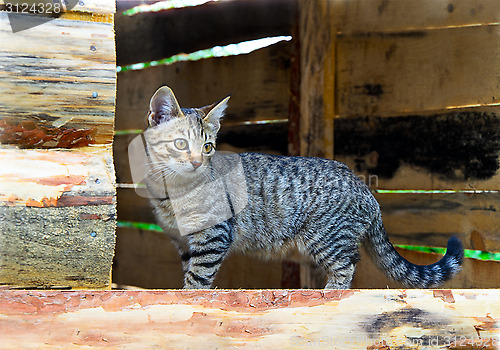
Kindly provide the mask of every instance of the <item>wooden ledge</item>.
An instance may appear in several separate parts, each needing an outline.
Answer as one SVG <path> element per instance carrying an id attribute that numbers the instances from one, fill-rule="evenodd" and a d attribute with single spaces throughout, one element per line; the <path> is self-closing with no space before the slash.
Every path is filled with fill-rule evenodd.
<path id="1" fill-rule="evenodd" d="M 457 349 L 498 349 L 500 325 L 500 289 L 485 290 L 209 290 L 196 291 L 180 290 L 68 291 L 34 291 L 0 290 L 0 334 L 3 348 L 37 348 L 41 346 L 70 346 L 146 348 L 156 347 L 173 349 L 230 347 L 253 348 L 275 348 L 278 343 L 281 348 L 293 349 L 314 346 L 325 348 L 386 349 L 403 346 L 414 348 L 439 346 Z"/>

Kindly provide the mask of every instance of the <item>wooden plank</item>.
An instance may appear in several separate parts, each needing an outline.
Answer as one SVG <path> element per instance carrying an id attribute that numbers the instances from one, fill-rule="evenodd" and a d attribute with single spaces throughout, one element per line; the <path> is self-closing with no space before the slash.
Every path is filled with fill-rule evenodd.
<path id="1" fill-rule="evenodd" d="M 274 349 L 278 343 L 280 348 L 301 349 L 308 347 L 347 349 L 388 349 L 401 348 L 422 349 L 439 348 L 462 349 L 498 349 L 498 322 L 500 315 L 500 292 L 496 290 L 357 290 L 339 291 L 293 290 L 219 291 L 120 291 L 106 292 L 84 291 L 76 292 L 4 291 L 0 293 L 1 335 L 3 349 L 51 347 L 82 347 L 198 349 L 207 348 Z"/>
<path id="2" fill-rule="evenodd" d="M 1 166 L 0 171 L 0 206 L 35 207 L 56 207 L 113 204 L 115 192 L 114 183 L 114 174 L 111 147 L 105 146 L 96 148 L 83 148 L 77 151 L 49 150 L 38 150 L 0 149 Z"/>
<path id="3" fill-rule="evenodd" d="M 450 0 L 424 0 L 416 2 L 411 0 L 373 0 L 369 1 L 363 0 L 335 0 L 335 11 L 332 20 L 336 22 L 337 31 L 348 34 L 367 32 L 402 31 L 420 29 L 469 26 L 498 23 L 500 19 L 500 3 L 495 0 L 474 0 L 470 1 Z"/>
<path id="4" fill-rule="evenodd" d="M 446 247 L 447 240 L 454 235 L 460 238 L 467 249 L 500 252 L 500 240 L 498 234 L 500 230 L 500 221 L 497 214 L 500 210 L 500 193 L 441 193 L 425 194 L 421 193 L 413 194 L 407 193 L 399 194 L 389 193 L 383 194 L 377 193 L 376 197 L 382 208 L 384 224 L 391 240 L 394 244 L 417 245 L 436 247 Z"/>
<path id="5" fill-rule="evenodd" d="M 462 267 L 462 271 L 455 277 L 451 280 L 445 283 L 442 288 L 500 288 L 500 262 L 496 261 L 483 261 L 475 259 L 465 258 Z M 371 259 L 368 254 L 362 251 L 362 258 L 357 266 L 352 288 L 401 288 L 400 285 L 386 277 L 384 273 L 378 269 Z M 407 259 L 417 264 L 424 265 L 431 264 L 438 261 L 443 255 L 403 250 L 405 249 L 396 249 Z"/>
<path id="6" fill-rule="evenodd" d="M 162 233 L 128 228 L 118 228 L 117 233 L 116 253 L 113 270 L 113 283 L 137 286 L 147 288 L 183 288 L 183 277 L 180 258 L 177 250 L 171 243 L 170 239 Z M 262 261 L 254 257 L 237 254 L 233 254 L 226 259 L 217 275 L 214 285 L 218 288 L 281 288 L 281 262 Z"/>
<path id="7" fill-rule="evenodd" d="M 336 51 L 334 28 L 329 20 L 333 12 L 333 3 L 319 0 L 315 1 L 304 0 L 299 2 L 299 14 L 300 48 L 301 52 L 300 61 L 301 66 L 300 109 L 300 151 L 302 156 L 315 156 L 333 158 L 333 119 L 335 107 L 334 94 L 335 76 L 338 72 L 334 67 L 335 49 Z"/>
<path id="8" fill-rule="evenodd" d="M 156 89 L 163 85 L 167 85 L 172 88 L 182 108 L 193 107 L 199 107 L 213 103 L 231 94 L 231 97 L 224 122 L 225 126 L 242 121 L 277 120 L 287 119 L 288 114 L 289 94 L 287 88 L 289 84 L 289 62 L 290 42 L 283 42 L 253 52 L 245 55 L 205 59 L 192 62 L 182 62 L 134 71 L 126 71 L 118 75 L 118 82 L 116 118 L 116 130 L 144 128 L 144 119 L 149 107 L 149 101 Z"/>
<path id="9" fill-rule="evenodd" d="M 13 286 L 34 288 L 61 287 L 84 288 L 109 288 L 115 237 L 114 233 L 116 218 L 114 176 L 111 146 L 82 148 L 76 151 L 0 149 L 0 283 Z"/>
<path id="10" fill-rule="evenodd" d="M 2 125 L 2 131 L 7 132 L 16 127 L 22 128 L 21 122 L 28 121 L 27 131 L 22 131 L 19 138 L 8 141 L 23 147 L 32 147 L 33 137 L 42 136 L 36 147 L 64 147 L 49 138 L 50 142 L 43 141 L 43 136 L 49 134 L 68 134 L 77 139 L 86 133 L 90 139 L 90 143 L 112 143 L 114 117 L 116 77 L 115 60 L 114 35 L 112 23 L 102 23 L 56 19 L 39 26 L 12 34 L 8 21 L 7 14 L 2 12 L 0 16 L 0 60 L 4 68 L 0 71 L 0 115 L 9 126 Z"/>
<path id="11" fill-rule="evenodd" d="M 81 288 L 104 289 L 110 288 L 111 270 L 115 239 L 114 231 L 116 211 L 113 203 L 103 205 L 72 206 L 60 207 L 0 207 L 0 242 L 1 246 L 0 273 L 0 283 L 21 288 Z"/>
<path id="12" fill-rule="evenodd" d="M 296 1 L 284 0 L 240 0 L 236 1 L 211 2 L 201 6 L 169 10 L 153 13 L 143 13 L 132 16 L 117 16 L 116 21 L 117 58 L 119 66 L 162 59 L 182 52 L 187 53 L 216 46 L 232 44 L 265 37 L 285 35 L 290 35 L 291 22 L 296 10 Z"/>
<path id="13" fill-rule="evenodd" d="M 382 189 L 399 190 L 405 189 L 434 190 L 500 190 L 500 110 L 497 106 L 484 109 L 474 108 L 427 115 L 412 115 L 390 118 L 370 116 L 351 118 L 339 118 L 335 120 L 335 139 L 336 159 L 345 163 L 366 180 L 371 179 L 373 189 Z"/>
<path id="14" fill-rule="evenodd" d="M 496 25 L 407 32 L 391 34 L 375 33 L 370 34 L 339 37 L 337 41 L 337 116 L 359 116 L 370 115 L 391 116 L 428 111 L 439 111 L 457 107 L 493 105 L 500 103 L 500 88 L 498 84 L 500 46 L 490 44 L 500 40 L 500 26 Z"/>

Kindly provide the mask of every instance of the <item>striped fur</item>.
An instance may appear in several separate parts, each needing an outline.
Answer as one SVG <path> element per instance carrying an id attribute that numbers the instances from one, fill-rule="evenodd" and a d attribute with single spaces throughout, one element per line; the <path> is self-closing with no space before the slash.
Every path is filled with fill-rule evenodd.
<path id="1" fill-rule="evenodd" d="M 464 250 L 458 238 L 450 238 L 446 255 L 437 263 L 426 266 L 416 266 L 399 255 L 390 242 L 383 226 L 380 208 L 369 188 L 345 165 L 335 161 L 317 158 L 285 157 L 252 153 L 243 153 L 238 155 L 224 154 L 220 157 L 239 157 L 244 169 L 249 203 L 242 211 L 226 221 L 196 233 L 185 236 L 179 235 L 170 200 L 159 195 L 151 199 L 156 217 L 165 232 L 171 236 L 181 255 L 185 277 L 184 288 L 210 288 L 221 264 L 229 253 L 236 251 L 257 255 L 269 259 L 286 258 L 297 251 L 324 271 L 327 277 L 326 288 L 349 288 L 359 259 L 359 248 L 362 243 L 378 266 L 390 277 L 408 287 L 427 288 L 438 286 L 459 272 Z M 191 155 L 160 149 L 154 152 L 158 158 L 152 161 L 168 160 L 160 170 L 171 186 L 195 182 L 210 172 L 212 156 L 203 156 L 199 149 L 206 140 L 214 143 L 226 101 L 201 109 L 180 110 L 171 89 L 164 87 L 162 93 L 152 98 L 149 120 L 150 127 L 159 129 L 148 146 L 150 154 L 161 141 L 182 137 L 189 141 Z M 198 170 L 190 168 L 191 156 L 202 160 L 203 164 Z M 159 193 L 158 187 L 153 183 L 147 183 L 151 193 Z M 176 162 L 186 165 L 170 168 L 171 158 L 177 158 Z M 161 101 L 155 101 L 160 95 Z"/>

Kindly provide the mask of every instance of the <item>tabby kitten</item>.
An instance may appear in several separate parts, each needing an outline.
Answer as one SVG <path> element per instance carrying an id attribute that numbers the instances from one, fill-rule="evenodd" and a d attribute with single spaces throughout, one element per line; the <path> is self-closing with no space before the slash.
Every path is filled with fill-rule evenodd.
<path id="1" fill-rule="evenodd" d="M 455 236 L 449 240 L 446 254 L 439 262 L 426 266 L 412 264 L 399 255 L 390 242 L 383 225 L 380 208 L 369 188 L 345 165 L 336 161 L 318 158 L 286 157 L 253 153 L 225 154 L 215 153 L 216 138 L 228 98 L 219 103 L 201 108 L 181 109 L 171 89 L 165 86 L 157 90 L 151 100 L 145 139 L 149 169 L 146 183 L 157 220 L 179 250 L 183 264 L 185 288 L 210 288 L 221 264 L 229 252 L 256 253 L 265 258 L 283 258 L 295 250 L 326 272 L 328 289 L 344 289 L 350 287 L 359 257 L 359 247 L 362 242 L 378 266 L 391 278 L 409 287 L 428 288 L 438 286 L 459 272 L 463 257 L 462 243 Z M 217 183 L 216 187 L 206 188 L 209 183 Z M 236 168 L 235 175 L 231 175 L 229 168 Z"/>

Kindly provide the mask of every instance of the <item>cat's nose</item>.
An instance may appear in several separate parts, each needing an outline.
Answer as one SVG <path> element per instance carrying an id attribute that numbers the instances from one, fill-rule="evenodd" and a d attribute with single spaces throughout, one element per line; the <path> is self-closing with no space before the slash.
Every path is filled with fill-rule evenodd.
<path id="1" fill-rule="evenodd" d="M 194 169 L 195 169 L 199 168 L 202 164 L 202 162 L 196 161 L 191 161 L 191 163 Z"/>

